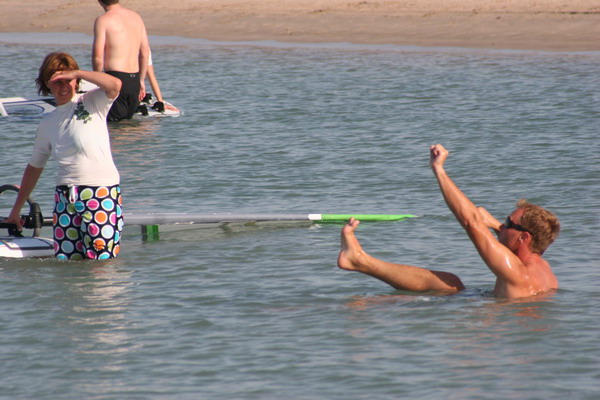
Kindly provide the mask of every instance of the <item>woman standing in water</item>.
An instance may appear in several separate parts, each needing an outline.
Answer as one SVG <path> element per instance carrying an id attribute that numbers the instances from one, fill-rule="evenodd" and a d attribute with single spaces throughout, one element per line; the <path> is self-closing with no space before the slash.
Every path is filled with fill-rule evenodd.
<path id="1" fill-rule="evenodd" d="M 23 175 L 19 192 L 11 212 L 5 222 L 17 224 L 18 230 L 22 229 L 20 215 L 21 209 L 34 189 L 50 156 L 54 157 L 59 166 L 55 194 L 55 206 L 53 214 L 54 250 L 55 256 L 60 259 L 106 259 L 116 257 L 119 252 L 122 226 L 122 203 L 119 173 L 113 161 L 106 118 L 114 99 L 118 96 L 121 86 L 121 80 L 101 72 L 82 71 L 72 56 L 62 52 L 47 54 L 40 68 L 36 82 L 39 94 L 44 95 L 53 94 L 57 108 L 43 118 L 38 128 L 32 155 Z M 81 79 L 94 83 L 98 88 L 85 93 L 77 93 Z"/>

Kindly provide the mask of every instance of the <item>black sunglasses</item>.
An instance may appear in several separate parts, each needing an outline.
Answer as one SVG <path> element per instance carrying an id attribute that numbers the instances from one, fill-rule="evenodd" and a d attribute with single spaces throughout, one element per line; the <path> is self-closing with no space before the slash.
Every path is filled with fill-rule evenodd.
<path id="1" fill-rule="evenodd" d="M 510 229 L 512 228 L 513 229 L 523 232 L 527 232 L 531 234 L 531 232 L 526 228 L 520 225 L 513 222 L 510 218 L 510 216 L 508 216 L 505 221 L 504 224 L 505 228 Z"/>

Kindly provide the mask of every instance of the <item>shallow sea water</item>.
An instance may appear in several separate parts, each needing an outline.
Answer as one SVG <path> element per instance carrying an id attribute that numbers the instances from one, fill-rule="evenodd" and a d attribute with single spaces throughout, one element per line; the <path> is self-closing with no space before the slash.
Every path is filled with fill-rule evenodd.
<path id="1" fill-rule="evenodd" d="M 599 290 L 598 285 L 600 185 L 598 53 L 558 53 L 408 48 L 386 46 L 243 44 L 152 37 L 153 59 L 164 97 L 185 111 L 183 117 L 131 121 L 110 125 L 115 161 L 121 173 L 126 212 L 414 213 L 420 217 L 402 222 L 362 224 L 357 233 L 366 250 L 379 258 L 456 272 L 469 288 L 462 294 L 445 297 L 401 293 L 374 279 L 336 269 L 340 225 L 271 224 L 206 228 L 162 234 L 160 240 L 146 241 L 133 232 L 125 236 L 122 256 L 110 262 L 84 263 L 49 260 L 0 260 L 0 396 L 13 399 L 384 399 L 396 398 L 445 399 L 596 399 L 600 394 Z M 489 297 L 494 279 L 446 207 L 428 166 L 428 146 L 440 142 L 451 151 L 446 168 L 465 193 L 503 219 L 521 196 L 550 209 L 561 218 L 562 234 L 546 253 L 562 286 L 553 296 L 510 301 Z M 74 35 L 0 35 L 0 87 L 2 96 L 35 96 L 34 79 L 41 60 L 49 51 L 68 50 L 89 70 L 91 38 Z M 0 170 L 3 183 L 18 183 L 28 159 L 39 117 L 0 118 L 0 142 L 5 154 Z M 56 168 L 51 160 L 33 196 L 50 213 Z M 5 210 L 13 199 L 2 195 L 0 210 Z"/>

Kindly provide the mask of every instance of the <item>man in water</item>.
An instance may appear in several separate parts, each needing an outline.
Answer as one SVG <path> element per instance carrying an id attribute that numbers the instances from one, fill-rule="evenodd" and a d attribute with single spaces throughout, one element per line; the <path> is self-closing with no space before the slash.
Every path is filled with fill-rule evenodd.
<path id="1" fill-rule="evenodd" d="M 449 153 L 442 145 L 438 144 L 430 147 L 430 164 L 446 203 L 468 235 L 485 263 L 496 276 L 494 292 L 495 297 L 511 298 L 526 297 L 553 290 L 558 289 L 558 282 L 547 261 L 542 258 L 543 253 L 559 234 L 560 224 L 555 215 L 541 207 L 522 200 L 517 203 L 517 207 L 506 219 L 505 223 L 500 223 L 483 208 L 475 206 L 462 192 L 449 177 L 444 169 L 444 163 Z M 354 233 L 360 221 L 352 219 L 341 231 L 342 247 L 338 259 L 338 265 L 341 269 L 360 272 L 381 280 L 399 290 L 418 292 L 437 291 L 443 293 L 455 293 L 464 289 L 464 285 L 458 276 L 448 272 L 431 270 L 407 265 L 390 263 L 372 257 L 363 250 Z M 489 229 L 494 230 L 498 236 L 496 239 Z"/>
<path id="2" fill-rule="evenodd" d="M 95 71 L 105 72 L 120 79 L 122 83 L 122 88 L 119 96 L 113 105 L 107 118 L 110 122 L 131 118 L 135 112 L 141 99 L 145 97 L 145 86 L 144 82 L 149 62 L 149 44 L 145 26 L 141 17 L 135 12 L 121 6 L 118 0 L 99 0 L 99 4 L 103 7 L 105 13 L 96 19 L 94 25 L 94 38 L 92 54 L 92 64 Z"/>

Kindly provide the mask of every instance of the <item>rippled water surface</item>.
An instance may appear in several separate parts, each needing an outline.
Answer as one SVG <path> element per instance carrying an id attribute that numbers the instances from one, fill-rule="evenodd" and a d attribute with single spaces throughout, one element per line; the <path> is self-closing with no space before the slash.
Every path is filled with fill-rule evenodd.
<path id="1" fill-rule="evenodd" d="M 59 262 L 52 260 L 0 260 L 0 394 L 11 399 L 482 399 L 598 398 L 600 377 L 598 261 L 600 190 L 598 54 L 514 52 L 347 46 L 284 46 L 266 42 L 252 46 L 153 37 L 153 59 L 164 97 L 184 110 L 183 117 L 132 121 L 110 125 L 115 160 L 121 173 L 126 212 L 414 213 L 420 217 L 402 222 L 362 224 L 357 233 L 367 251 L 383 259 L 456 272 L 469 287 L 465 293 L 447 297 L 405 294 L 369 277 L 336 269 L 340 225 L 272 224 L 197 229 L 162 234 L 159 241 L 144 241 L 135 232 L 126 235 L 121 257 L 108 263 Z M 521 196 L 550 209 L 561 218 L 562 234 L 546 253 L 562 286 L 554 296 L 518 301 L 497 300 L 487 296 L 495 281 L 446 207 L 428 166 L 428 146 L 439 141 L 451 151 L 446 169 L 467 195 L 502 219 Z M 35 95 L 34 77 L 45 54 L 56 49 L 69 51 L 89 70 L 91 38 L 46 35 L 35 40 L 28 36 L 0 44 L 0 88 L 3 97 Z M 3 183 L 18 183 L 29 156 L 39 117 L 19 116 L 0 119 L 0 141 L 4 155 L 0 170 Z M 56 167 L 50 162 L 33 196 L 50 213 Z M 5 210 L 13 199 L 2 195 L 0 208 Z"/>

